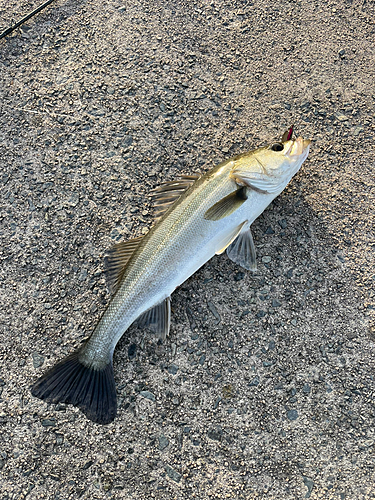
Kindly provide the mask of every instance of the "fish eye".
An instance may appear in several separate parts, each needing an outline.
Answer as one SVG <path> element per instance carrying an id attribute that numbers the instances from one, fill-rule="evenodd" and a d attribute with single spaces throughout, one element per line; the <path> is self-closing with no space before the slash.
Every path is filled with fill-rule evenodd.
<path id="1" fill-rule="evenodd" d="M 281 143 L 276 143 L 274 144 L 269 148 L 273 151 L 279 152 L 283 150 L 284 148 L 283 144 Z"/>

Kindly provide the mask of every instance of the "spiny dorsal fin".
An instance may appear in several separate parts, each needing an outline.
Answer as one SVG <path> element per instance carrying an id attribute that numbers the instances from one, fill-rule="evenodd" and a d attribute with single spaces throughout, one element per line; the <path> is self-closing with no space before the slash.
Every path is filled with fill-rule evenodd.
<path id="1" fill-rule="evenodd" d="M 162 184 L 156 188 L 152 191 L 152 197 L 155 207 L 156 212 L 155 214 L 157 218 L 162 217 L 166 211 L 170 208 L 173 203 L 177 201 L 180 197 L 200 176 L 200 174 L 196 174 L 192 175 L 184 175 L 174 181 L 168 181 Z"/>
<path id="2" fill-rule="evenodd" d="M 105 268 L 105 272 L 107 280 L 107 284 L 111 292 L 116 291 L 126 266 L 130 258 L 143 237 L 141 236 L 115 245 L 109 250 L 107 255 L 104 260 Z"/>
<path id="3" fill-rule="evenodd" d="M 148 310 L 144 313 L 138 318 L 137 323 L 139 327 L 148 327 L 155 333 L 164 341 L 169 332 L 170 326 L 171 309 L 170 302 L 170 297 L 168 297 L 160 303 Z"/>
<path id="4" fill-rule="evenodd" d="M 236 210 L 247 200 L 246 187 L 242 187 L 237 190 L 223 198 L 216 203 L 209 209 L 206 212 L 204 216 L 205 219 L 215 221 L 222 219 L 232 214 Z"/>
<path id="5" fill-rule="evenodd" d="M 227 249 L 227 254 L 230 259 L 242 267 L 248 270 L 255 272 L 257 268 L 256 259 L 256 252 L 254 243 L 250 227 L 246 231 L 242 232 L 231 244 Z"/>

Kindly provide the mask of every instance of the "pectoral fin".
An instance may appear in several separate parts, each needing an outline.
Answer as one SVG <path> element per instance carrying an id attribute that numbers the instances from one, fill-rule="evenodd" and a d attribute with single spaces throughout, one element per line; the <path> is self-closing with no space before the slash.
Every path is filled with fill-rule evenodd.
<path id="1" fill-rule="evenodd" d="M 249 229 L 241 233 L 237 238 L 227 249 L 227 255 L 231 260 L 247 270 L 256 271 L 257 267 L 256 260 L 256 252 L 250 227 Z"/>
<path id="2" fill-rule="evenodd" d="M 247 200 L 246 187 L 242 187 L 227 196 L 223 198 L 212 206 L 211 208 L 207 210 L 204 216 L 205 219 L 215 221 L 222 219 L 230 215 L 240 207 Z"/>
<path id="3" fill-rule="evenodd" d="M 139 327 L 148 327 L 155 333 L 163 340 L 167 337 L 170 327 L 171 310 L 170 301 L 170 297 L 167 297 L 166 299 L 152 308 L 148 310 L 139 317 L 137 321 Z"/>

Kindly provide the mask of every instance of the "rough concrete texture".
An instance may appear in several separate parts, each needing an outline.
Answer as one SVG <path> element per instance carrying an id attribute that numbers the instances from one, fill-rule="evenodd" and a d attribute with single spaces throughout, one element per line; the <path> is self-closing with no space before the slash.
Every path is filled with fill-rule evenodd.
<path id="1" fill-rule="evenodd" d="M 0 499 L 207 499 L 375 499 L 374 296 L 374 106 L 375 102 L 374 3 L 368 0 L 213 1 L 100 0 L 59 0 L 0 43 L 1 267 Z M 115 422 L 107 426 L 96 426 L 70 405 L 49 405 L 30 396 L 29 387 L 38 376 L 81 343 L 91 331 L 110 299 L 103 275 L 103 254 L 113 243 L 144 233 L 154 220 L 149 195 L 152 188 L 183 173 L 202 172 L 219 161 L 279 137 L 294 122 L 297 134 L 313 140 L 310 156 L 289 186 L 252 226 L 258 254 L 258 273 L 242 271 L 224 255 L 214 258 L 174 293 L 171 335 L 162 346 L 148 333 L 133 327 L 122 339 L 115 353 L 114 366 L 120 406 Z M 41 2 L 0 0 L 0 23 L 2 30 Z"/>

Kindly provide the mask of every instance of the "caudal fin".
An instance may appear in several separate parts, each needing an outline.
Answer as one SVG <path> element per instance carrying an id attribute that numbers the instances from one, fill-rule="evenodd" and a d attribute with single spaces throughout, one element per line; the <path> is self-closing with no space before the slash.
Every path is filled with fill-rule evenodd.
<path id="1" fill-rule="evenodd" d="M 89 419 L 96 423 L 103 424 L 108 424 L 114 420 L 117 410 L 117 401 L 115 384 L 113 372 L 112 361 L 102 369 L 98 370 L 87 367 L 79 361 L 79 351 L 77 351 L 61 361 L 40 378 L 37 381 L 31 388 L 32 395 L 41 399 L 47 402 L 55 403 L 62 402 L 74 405 L 80 409 L 86 416 Z"/>

